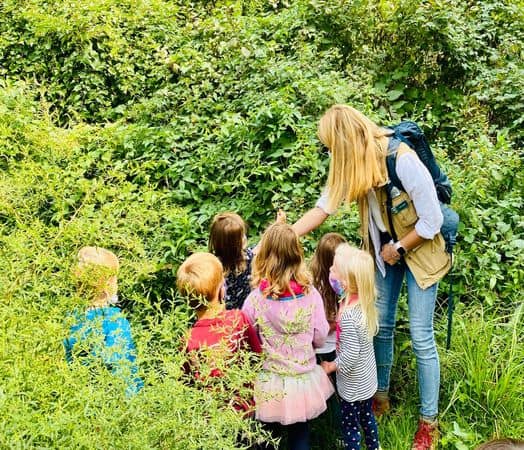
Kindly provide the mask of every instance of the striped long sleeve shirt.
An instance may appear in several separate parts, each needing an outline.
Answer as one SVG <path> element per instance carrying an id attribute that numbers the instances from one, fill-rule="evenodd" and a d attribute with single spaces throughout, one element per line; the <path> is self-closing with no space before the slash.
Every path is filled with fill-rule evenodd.
<path id="1" fill-rule="evenodd" d="M 335 361 L 337 367 L 336 376 L 337 389 L 340 395 L 344 400 L 349 402 L 366 400 L 372 397 L 377 389 L 377 372 L 373 344 L 362 321 L 363 314 L 359 303 L 353 306 L 346 307 L 340 318 L 340 336 L 337 348 L 337 357 Z"/>

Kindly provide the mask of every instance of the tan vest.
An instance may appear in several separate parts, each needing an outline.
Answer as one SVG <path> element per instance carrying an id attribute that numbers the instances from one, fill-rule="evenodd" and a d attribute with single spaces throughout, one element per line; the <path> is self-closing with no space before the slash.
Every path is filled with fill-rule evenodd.
<path id="1" fill-rule="evenodd" d="M 440 232 L 433 239 L 425 241 L 405 254 L 404 259 L 420 288 L 426 289 L 444 277 L 451 267 L 451 257 L 445 250 L 445 242 Z M 396 214 L 392 214 L 393 227 L 399 240 L 415 228 L 418 217 L 412 201 L 406 192 L 402 191 L 400 195 L 392 200 L 393 208 L 405 201 L 408 205 Z M 368 219 L 368 207 L 366 196 L 359 203 L 361 226 L 360 230 L 363 240 L 363 247 L 372 253 L 372 247 L 369 242 Z M 391 234 L 387 212 L 387 194 L 385 186 L 375 190 L 382 218 L 387 229 Z M 398 148 L 397 156 L 409 152 L 415 152 L 402 143 Z"/>

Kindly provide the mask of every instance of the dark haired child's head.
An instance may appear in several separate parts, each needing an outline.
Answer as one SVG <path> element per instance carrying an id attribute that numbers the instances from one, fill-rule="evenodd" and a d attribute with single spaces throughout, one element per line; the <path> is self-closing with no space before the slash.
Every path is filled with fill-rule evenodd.
<path id="1" fill-rule="evenodd" d="M 269 285 L 269 290 L 268 295 L 277 296 L 286 291 L 291 291 L 290 286 L 290 281 L 294 280 L 303 287 L 305 292 L 307 292 L 310 284 L 310 278 L 305 266 L 303 251 L 298 236 L 289 224 L 283 223 L 274 223 L 267 228 L 262 237 L 258 252 L 253 262 L 252 281 L 253 287 L 257 286 L 264 279 L 268 281 Z"/>
<path id="2" fill-rule="evenodd" d="M 119 268 L 119 261 L 114 253 L 104 248 L 91 246 L 85 246 L 78 251 L 77 260 L 73 268 L 73 276 L 77 282 L 78 288 L 81 294 L 89 298 L 92 306 L 104 306 L 112 297 L 116 296 L 118 288 L 117 279 Z"/>
<path id="3" fill-rule="evenodd" d="M 336 248 L 341 244 L 346 242 L 345 238 L 340 233 L 326 233 L 319 241 L 311 262 L 311 270 L 313 278 L 313 284 L 319 291 L 323 299 L 327 319 L 331 321 L 335 320 L 338 308 L 338 299 L 336 294 L 331 287 L 329 281 L 329 273 L 332 266 Z"/>
<path id="4" fill-rule="evenodd" d="M 487 442 L 477 447 L 475 450 L 524 450 L 524 441 L 508 438 L 503 439 L 498 439 Z"/>
<path id="5" fill-rule="evenodd" d="M 245 248 L 247 244 L 247 228 L 246 224 L 238 214 L 231 212 L 216 214 L 210 227 L 209 250 L 219 258 L 223 265 L 224 269 L 227 273 L 232 272 L 242 272 L 245 268 Z"/>
<path id="6" fill-rule="evenodd" d="M 204 252 L 197 252 L 188 257 L 179 268 L 177 272 L 177 289 L 183 295 L 188 297 L 190 307 L 196 310 L 197 313 L 205 312 L 211 304 L 219 302 L 224 299 L 224 287 L 223 266 L 217 257 L 210 253 Z"/>

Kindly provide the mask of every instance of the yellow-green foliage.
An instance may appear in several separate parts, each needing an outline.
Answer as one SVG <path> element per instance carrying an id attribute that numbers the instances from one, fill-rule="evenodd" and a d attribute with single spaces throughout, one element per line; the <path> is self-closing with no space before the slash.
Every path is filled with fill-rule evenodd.
<path id="1" fill-rule="evenodd" d="M 170 299 L 172 306 L 163 311 L 149 301 L 136 281 L 151 274 L 162 259 L 172 235 L 191 237 L 191 221 L 184 210 L 169 201 L 169 195 L 131 183 L 110 158 L 105 160 L 99 178 L 85 179 L 85 172 L 93 163 L 84 146 L 96 135 L 96 127 L 79 126 L 67 130 L 56 128 L 38 106 L 26 100 L 24 89 L 20 86 L 0 90 L 0 125 L 4 154 L 0 179 L 0 212 L 2 232 L 0 243 L 0 320 L 2 324 L 0 346 L 0 404 L 3 412 L 0 424 L 0 446 L 4 448 L 171 448 L 190 449 L 213 448 L 220 441 L 220 448 L 235 448 L 238 433 L 249 434 L 251 424 L 227 406 L 226 398 L 235 390 L 245 390 L 243 383 L 253 378 L 251 369 L 245 364 L 212 391 L 188 386 L 182 382 L 184 357 L 182 338 L 191 318 L 182 300 Z M 78 297 L 70 269 L 79 248 L 84 245 L 103 246 L 115 252 L 121 259 L 120 283 L 121 296 L 141 312 L 130 318 L 146 388 L 132 399 L 125 396 L 125 387 L 103 367 L 88 367 L 76 362 L 70 367 L 66 364 L 62 343 L 73 320 L 72 312 L 86 308 L 88 299 Z"/>
<path id="2" fill-rule="evenodd" d="M 192 319 L 184 301 L 173 291 L 176 267 L 191 251 L 206 248 L 208 223 L 217 211 L 235 210 L 248 221 L 253 242 L 279 206 L 286 209 L 291 222 L 314 203 L 324 182 L 328 160 L 321 152 L 315 129 L 321 113 L 334 102 L 350 103 L 384 125 L 408 118 L 420 123 L 454 186 L 454 206 L 462 217 L 454 269 L 455 298 L 460 301 L 451 352 L 442 355 L 441 419 L 444 448 L 466 449 L 497 434 L 517 437 L 523 430 L 521 308 L 524 278 L 523 165 L 522 157 L 524 8 L 521 1 L 492 0 L 454 1 L 313 0 L 283 1 L 74 0 L 68 1 L 5 0 L 0 3 L 0 321 L 0 448 L 163 448 L 186 449 L 235 448 L 239 434 L 250 434 L 254 425 L 223 405 L 232 391 L 243 390 L 254 375 L 247 361 L 211 389 L 183 383 L 182 339 Z M 74 312 L 86 307 L 86 299 L 78 296 L 69 272 L 75 253 L 84 245 L 102 245 L 120 258 L 119 292 L 137 344 L 140 375 L 147 385 L 137 397 L 125 398 L 123 387 L 104 368 L 65 363 L 62 345 Z M 379 423 L 385 449 L 406 448 L 414 430 L 418 408 L 414 364 L 406 324 L 401 320 L 397 328 L 397 357 L 393 374 L 394 413 Z M 357 242 L 357 214 L 350 207 L 303 241 L 309 253 L 322 231 L 338 231 Z M 337 441 L 321 420 L 314 425 L 314 448 L 334 448 Z M 445 311 L 438 307 L 436 325 L 438 344 L 445 342 Z M 445 305 L 449 277 L 442 281 L 438 302 Z M 403 300 L 398 317 L 406 317 Z"/>

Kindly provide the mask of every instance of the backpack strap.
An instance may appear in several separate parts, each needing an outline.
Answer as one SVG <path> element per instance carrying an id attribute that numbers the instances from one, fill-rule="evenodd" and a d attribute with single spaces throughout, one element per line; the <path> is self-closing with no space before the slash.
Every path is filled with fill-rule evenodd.
<path id="1" fill-rule="evenodd" d="M 396 171 L 396 160 L 399 146 L 402 141 L 394 134 L 389 137 L 389 139 L 386 160 L 386 164 L 389 180 L 385 187 L 386 189 L 386 207 L 389 226 L 392 239 L 396 242 L 398 239 L 394 229 L 391 211 L 392 207 L 392 191 L 394 187 L 399 189 L 405 191 Z"/>
<path id="2" fill-rule="evenodd" d="M 396 160 L 398 148 L 402 141 L 397 135 L 396 133 L 389 137 L 389 140 L 386 159 L 386 164 L 387 168 L 388 176 L 392 185 L 405 192 L 405 190 L 397 174 L 396 169 Z"/>

